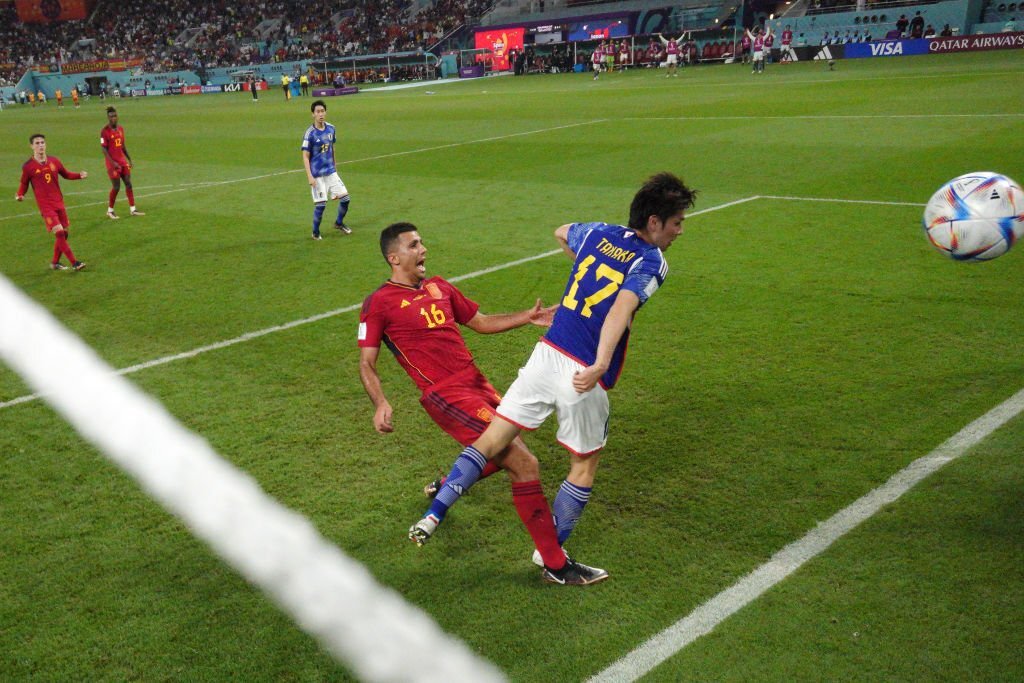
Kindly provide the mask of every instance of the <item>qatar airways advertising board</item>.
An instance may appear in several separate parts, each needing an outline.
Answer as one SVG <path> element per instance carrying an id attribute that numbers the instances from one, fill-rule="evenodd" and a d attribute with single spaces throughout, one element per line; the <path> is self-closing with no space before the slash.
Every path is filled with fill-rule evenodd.
<path id="1" fill-rule="evenodd" d="M 493 70 L 509 70 L 511 66 L 508 59 L 510 51 L 514 49 L 521 52 L 524 47 L 524 28 L 504 28 L 486 31 L 477 31 L 475 35 L 475 48 L 480 49 L 490 49 L 493 54 Z M 482 56 L 478 55 L 477 59 L 482 61 Z"/>
<path id="2" fill-rule="evenodd" d="M 843 45 L 845 58 L 893 57 L 926 54 L 939 54 L 956 52 L 1010 49 L 1024 49 L 1024 32 L 1008 32 L 1006 33 L 896 40 L 877 41 L 866 43 L 850 43 Z"/>

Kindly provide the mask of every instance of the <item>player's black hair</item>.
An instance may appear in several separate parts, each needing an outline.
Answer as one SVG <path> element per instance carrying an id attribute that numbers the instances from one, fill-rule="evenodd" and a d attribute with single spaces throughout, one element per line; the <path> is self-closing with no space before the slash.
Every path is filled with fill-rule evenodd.
<path id="1" fill-rule="evenodd" d="M 326 113 L 327 107 L 326 103 L 322 100 L 315 100 L 311 105 L 310 110 L 312 114 L 317 106 L 323 106 Z"/>
<path id="2" fill-rule="evenodd" d="M 112 113 L 116 113 L 116 108 L 112 106 L 108 106 L 106 109 L 106 113 L 108 114 L 114 112 Z"/>
<path id="3" fill-rule="evenodd" d="M 30 144 L 34 143 L 35 138 L 43 138 L 45 141 L 45 135 L 44 135 L 40 133 L 36 133 L 29 136 Z"/>
<path id="4" fill-rule="evenodd" d="M 649 216 L 656 216 L 663 221 L 694 205 L 697 191 L 689 188 L 676 176 L 667 172 L 663 172 L 650 177 L 637 193 L 631 203 L 629 225 L 631 229 L 639 231 L 646 230 Z"/>
<path id="5" fill-rule="evenodd" d="M 389 252 L 397 241 L 400 235 L 405 232 L 416 231 L 417 227 L 413 224 L 408 222 L 398 222 L 390 225 L 383 229 L 380 235 L 380 248 L 382 254 L 386 261 Z"/>

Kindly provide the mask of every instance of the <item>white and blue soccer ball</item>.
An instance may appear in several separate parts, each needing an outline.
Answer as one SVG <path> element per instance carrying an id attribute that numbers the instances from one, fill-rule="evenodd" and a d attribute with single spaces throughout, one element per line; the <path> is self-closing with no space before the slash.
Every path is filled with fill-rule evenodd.
<path id="1" fill-rule="evenodd" d="M 928 239 L 934 247 L 954 260 L 974 262 L 991 260 L 1007 252 L 1024 234 L 1024 191 L 1018 183 L 1001 174 L 989 172 L 975 172 L 962 175 L 946 183 L 931 197 L 926 206 L 923 219 L 923 226 Z"/>

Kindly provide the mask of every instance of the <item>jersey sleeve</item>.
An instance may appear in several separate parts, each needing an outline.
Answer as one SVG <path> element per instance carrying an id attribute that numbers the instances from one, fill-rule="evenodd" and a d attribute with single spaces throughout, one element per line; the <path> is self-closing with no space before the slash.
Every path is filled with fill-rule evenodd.
<path id="1" fill-rule="evenodd" d="M 304 135 L 303 140 L 301 146 L 302 151 L 307 152 L 312 152 L 312 127 L 310 127 Z"/>
<path id="2" fill-rule="evenodd" d="M 75 180 L 82 178 L 79 173 L 77 173 L 68 171 L 61 161 L 55 158 L 51 158 L 55 163 L 57 173 L 66 179 Z"/>
<path id="3" fill-rule="evenodd" d="M 384 334 L 385 320 L 379 305 L 376 304 L 374 295 L 370 295 L 364 302 L 360 314 L 357 336 L 358 348 L 379 348 Z"/>
<path id="4" fill-rule="evenodd" d="M 105 149 L 109 148 L 109 141 L 107 133 L 108 128 L 104 128 L 101 132 L 100 137 L 100 142 L 101 146 Z"/>
<path id="5" fill-rule="evenodd" d="M 463 325 L 473 318 L 479 310 L 479 305 L 467 297 L 456 287 L 446 282 L 446 284 L 450 290 L 451 303 L 455 316 L 456 322 Z"/>
<path id="6" fill-rule="evenodd" d="M 663 283 L 667 275 L 668 265 L 659 249 L 650 249 L 630 268 L 623 283 L 622 288 L 633 292 L 638 297 L 640 307 L 654 294 Z"/>
<path id="7" fill-rule="evenodd" d="M 22 167 L 22 172 L 18 189 L 16 196 L 23 197 L 27 191 L 31 176 L 27 164 Z"/>
<path id="8" fill-rule="evenodd" d="M 601 223 L 575 223 L 570 225 L 567 236 L 567 246 L 574 254 L 578 253 L 587 237 L 596 229 L 602 228 L 605 224 Z"/>

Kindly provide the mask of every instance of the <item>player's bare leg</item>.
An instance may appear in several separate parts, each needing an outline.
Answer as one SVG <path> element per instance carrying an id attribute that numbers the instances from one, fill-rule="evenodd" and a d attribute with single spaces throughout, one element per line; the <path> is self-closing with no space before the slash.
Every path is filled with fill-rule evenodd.
<path id="1" fill-rule="evenodd" d="M 115 220 L 119 219 L 115 212 L 114 207 L 115 201 L 120 189 L 120 178 L 112 178 L 111 183 L 112 187 L 108 196 L 108 206 L 106 214 L 108 219 Z"/>

